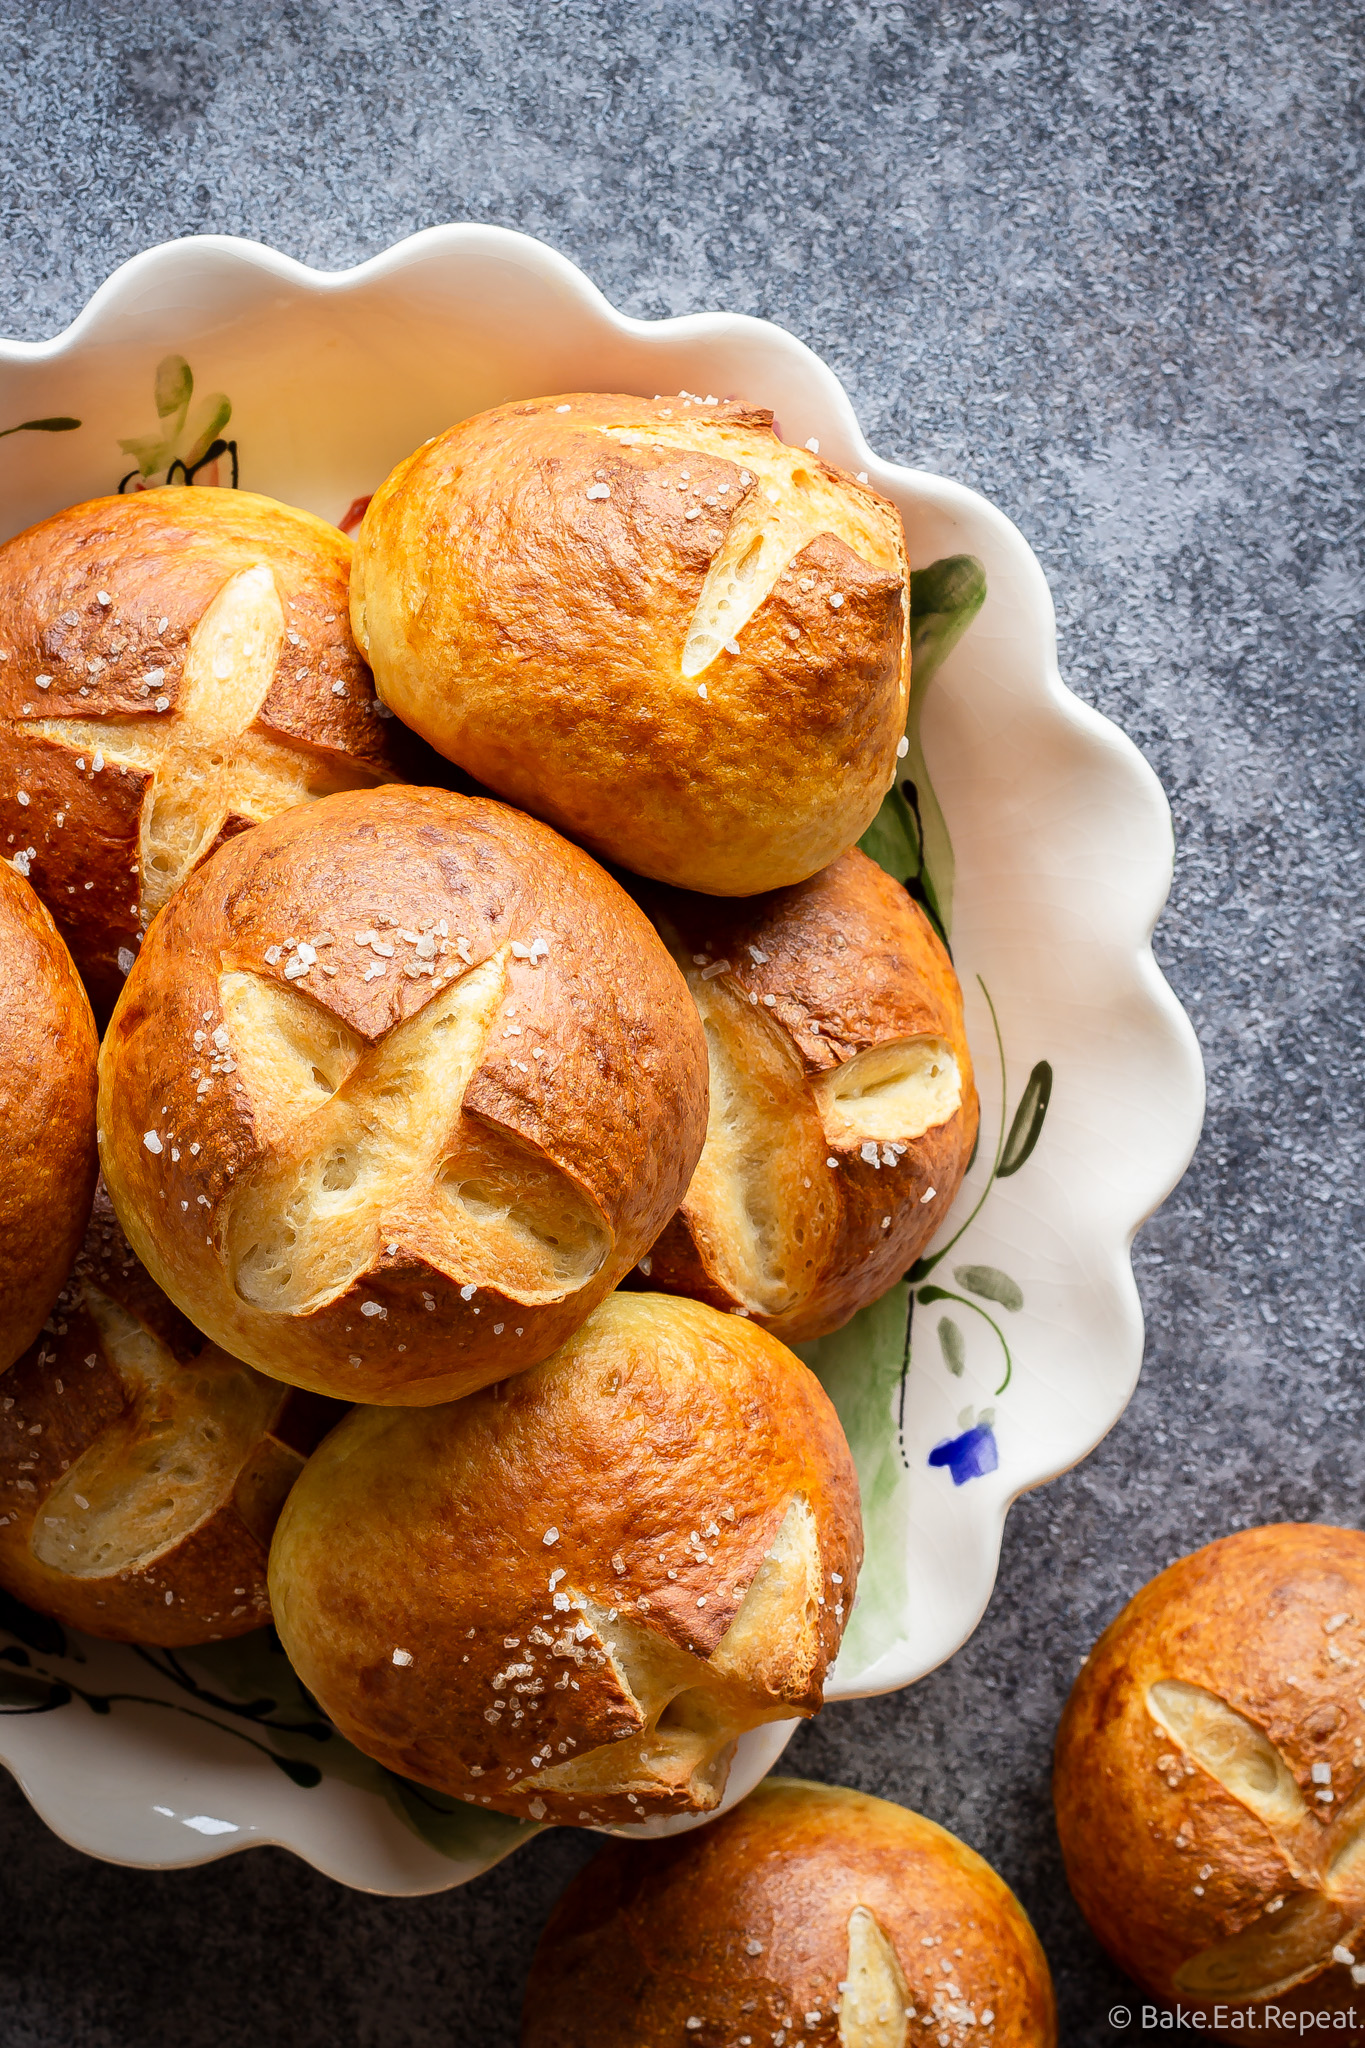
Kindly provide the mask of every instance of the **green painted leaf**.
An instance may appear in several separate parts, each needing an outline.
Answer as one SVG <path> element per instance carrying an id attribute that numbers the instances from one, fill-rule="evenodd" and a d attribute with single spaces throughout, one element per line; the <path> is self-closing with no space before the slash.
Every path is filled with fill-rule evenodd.
<path id="1" fill-rule="evenodd" d="M 385 1771 L 383 1777 L 387 1796 L 418 1835 L 439 1852 L 456 1861 L 475 1860 L 481 1863 L 498 1861 L 542 1830 L 540 1826 L 458 1800 Z"/>
<path id="2" fill-rule="evenodd" d="M 45 418 L 32 419 L 0 431 L 0 439 L 12 434 L 28 431 L 35 431 L 52 433 L 71 431 L 79 428 L 82 423 L 79 419 L 67 416 L 54 416 Z"/>
<path id="3" fill-rule="evenodd" d="M 820 1378 L 837 1411 L 858 1470 L 867 1551 L 841 1653 L 842 1668 L 855 1673 L 870 1666 L 892 1646 L 905 1639 L 913 1599 L 907 1577 L 911 1481 L 901 1459 L 897 1422 L 907 1322 L 907 1290 L 899 1284 L 831 1335 L 795 1347 Z"/>
<path id="4" fill-rule="evenodd" d="M 193 375 L 185 358 L 177 354 L 167 355 L 158 365 L 155 374 L 155 401 L 158 415 L 163 418 L 183 412 L 188 406 L 193 390 Z"/>
<path id="5" fill-rule="evenodd" d="M 192 429 L 192 438 L 183 458 L 187 470 L 193 470 L 231 417 L 232 405 L 224 393 L 212 393 L 196 407 Z"/>
<path id="6" fill-rule="evenodd" d="M 310 1762 L 286 1756 L 271 1749 L 271 1758 L 278 1768 L 295 1783 L 305 1789 L 313 1789 L 322 1783 L 323 1773 L 318 1766 Z"/>
<path id="7" fill-rule="evenodd" d="M 888 792 L 876 817 L 858 842 L 860 849 L 895 879 L 903 884 L 919 874 L 922 866 L 919 838 L 913 813 L 899 785 Z"/>
<path id="8" fill-rule="evenodd" d="M 997 1170 L 997 1178 L 1009 1177 L 1020 1169 L 1032 1154 L 1041 1133 L 1049 1105 L 1053 1083 L 1053 1070 L 1049 1061 L 1041 1060 L 1032 1069 L 1008 1133 Z"/>
<path id="9" fill-rule="evenodd" d="M 56 1710 L 70 1703 L 72 1696 L 70 1688 L 63 1683 L 45 1678 L 38 1674 L 0 1667 L 0 1713 L 33 1714 Z"/>
<path id="10" fill-rule="evenodd" d="M 921 720 L 926 696 L 935 672 L 968 627 L 984 599 L 986 586 L 982 565 L 971 556 L 947 557 L 911 574 L 911 693 L 905 734 L 907 745 L 901 789 L 916 817 L 919 870 L 906 882 L 946 941 L 951 934 L 954 863 L 951 839 L 928 772 L 921 739 Z"/>
<path id="11" fill-rule="evenodd" d="M 956 1376 L 962 1376 L 965 1366 L 965 1341 L 961 1330 L 953 1319 L 945 1315 L 938 1322 L 938 1336 L 945 1363 L 949 1371 Z"/>
<path id="12" fill-rule="evenodd" d="M 917 686 L 927 682 L 960 639 L 985 601 L 987 589 L 984 567 L 978 559 L 968 554 L 943 558 L 911 575 L 911 674 Z"/>
<path id="13" fill-rule="evenodd" d="M 170 458 L 173 442 L 169 439 L 159 436 L 143 436 L 120 439 L 117 445 L 134 459 L 141 475 L 147 477 L 157 474 L 165 468 Z"/>
<path id="14" fill-rule="evenodd" d="M 997 1303 L 1011 1311 L 1021 1310 L 1025 1302 L 1022 1291 L 1010 1277 L 998 1269 L 985 1265 L 970 1265 L 954 1268 L 954 1278 L 968 1292 Z"/>
<path id="15" fill-rule="evenodd" d="M 951 1292 L 935 1284 L 931 1284 L 920 1288 L 916 1298 L 920 1305 L 925 1306 L 941 1300 L 950 1300 L 954 1298 Z"/>

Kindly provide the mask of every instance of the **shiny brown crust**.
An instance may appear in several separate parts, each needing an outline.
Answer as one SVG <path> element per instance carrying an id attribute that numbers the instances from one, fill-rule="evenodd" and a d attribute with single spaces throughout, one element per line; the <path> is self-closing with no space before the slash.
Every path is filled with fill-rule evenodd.
<path id="1" fill-rule="evenodd" d="M 892 780 L 909 698 L 907 572 L 899 513 L 873 490 L 809 453 L 782 449 L 767 411 L 747 406 L 581 393 L 498 406 L 437 436 L 399 466 L 374 496 L 358 534 L 351 600 L 356 637 L 373 665 L 381 695 L 410 726 L 488 786 L 633 871 L 716 895 L 748 895 L 814 874 L 866 830 Z M 816 513 L 772 545 L 774 584 L 755 612 L 700 673 L 684 674 L 684 652 L 711 565 L 766 507 L 764 473 L 774 460 L 797 473 Z"/>
<path id="2" fill-rule="evenodd" d="M 532 1965 L 522 2020 L 521 2048 L 729 2048 L 747 2037 L 764 2048 L 775 2039 L 838 2048 L 851 2037 L 863 2048 L 902 2042 L 909 2048 L 991 2041 L 998 2048 L 1051 2048 L 1057 2039 L 1054 2000 L 1046 1959 L 1018 1900 L 982 1857 L 934 1823 L 891 1803 L 842 1788 L 769 1778 L 736 1808 L 702 1830 L 651 1843 L 612 1842 L 569 1885 L 549 1918 Z M 849 2002 L 849 1920 L 858 1907 L 873 1917 L 900 1965 L 912 2019 L 888 2010 L 886 2032 L 840 2032 L 840 2009 Z"/>
<path id="3" fill-rule="evenodd" d="M 1286 2012 L 1358 2010 L 1356 2028 L 1332 2031 L 1333 2040 L 1365 2041 L 1365 1997 L 1336 1948 L 1365 1965 L 1365 1855 L 1344 1853 L 1365 1827 L 1365 1533 L 1328 1526 L 1281 1524 L 1238 1532 L 1175 1563 L 1149 1583 L 1107 1628 L 1074 1685 L 1059 1730 L 1053 1783 L 1058 1825 L 1070 1885 L 1093 1930 L 1121 1966 L 1151 1993 L 1209 2014 L 1209 2032 L 1243 2041 L 1248 2025 L 1213 2026 L 1212 2009 L 1271 2001 Z M 1180 1722 L 1181 1700 L 1203 1713 L 1206 1735 Z"/>
<path id="4" fill-rule="evenodd" d="M 837 1328 L 901 1277 L 936 1231 L 956 1196 L 977 1135 L 978 1107 L 959 985 L 946 949 L 907 892 L 858 849 L 851 849 L 806 883 L 743 902 L 725 902 L 676 891 L 642 890 L 642 899 L 700 1002 L 725 989 L 738 998 L 737 1026 L 768 1036 L 791 1071 L 785 1106 L 786 1130 L 767 1131 L 761 1173 L 790 1287 L 790 1300 L 774 1314 L 736 1284 L 726 1216 L 709 1196 L 706 1158 L 683 1204 L 649 1255 L 649 1284 L 691 1294 L 724 1309 L 742 1308 L 788 1343 L 810 1339 Z M 909 1138 L 889 1122 L 876 1143 L 861 1128 L 825 1115 L 815 1082 L 873 1048 L 918 1040 L 947 1043 L 960 1076 L 960 1098 L 952 1115 Z M 720 1106 L 713 1072 L 712 1115 Z"/>
<path id="5" fill-rule="evenodd" d="M 371 676 L 351 637 L 348 614 L 350 540 L 322 519 L 252 493 L 210 488 L 162 488 L 70 507 L 0 546 L 0 837 L 20 852 L 85 977 L 99 1017 L 107 1018 L 125 977 L 119 961 L 136 953 L 148 915 L 142 820 L 154 787 L 154 770 L 137 757 L 177 726 L 186 657 L 196 628 L 230 577 L 263 563 L 271 570 L 286 630 L 268 689 L 247 730 L 302 766 L 305 796 L 398 778 L 432 780 L 425 751 L 377 706 Z M 265 814 L 259 792 L 228 809 L 219 836 L 239 831 Z"/>
<path id="6" fill-rule="evenodd" d="M 693 1810 L 679 1788 L 650 1791 L 631 1777 L 588 1793 L 546 1782 L 544 1768 L 640 1734 L 643 1716 L 612 1652 L 623 1629 L 683 1658 L 689 1692 L 710 1687 L 742 1724 L 815 1712 L 851 1604 L 862 1548 L 856 1474 L 834 1411 L 815 1377 L 786 1349 L 747 1323 L 675 1297 L 616 1293 L 556 1355 L 532 1371 L 445 1408 L 354 1411 L 311 1460 L 281 1519 L 271 1554 L 270 1585 L 277 1626 L 297 1673 L 351 1742 L 400 1774 L 504 1812 L 572 1823 L 634 1822 L 652 1811 Z M 760 1646 L 759 1668 L 725 1676 L 723 1647 L 795 1498 L 812 1515 L 822 1577 L 802 1655 L 775 1638 Z"/>
<path id="7" fill-rule="evenodd" d="M 274 1519 L 306 1456 L 344 1409 L 263 1378 L 207 1343 L 157 1288 L 131 1251 L 101 1187 L 86 1238 L 47 1328 L 0 1382 L 0 1585 L 33 1608 L 97 1637 L 175 1647 L 243 1634 L 269 1621 L 266 1563 Z M 220 1441 L 230 1433 L 240 1439 L 238 1459 L 210 1498 L 199 1492 L 197 1516 L 177 1515 L 173 1539 L 141 1558 L 135 1510 L 156 1509 L 158 1496 L 184 1485 L 186 1399 L 197 1417 L 205 1414 Z M 51 1561 L 65 1551 L 62 1522 L 84 1512 L 76 1499 L 84 1470 L 123 1479 L 125 1514 L 103 1525 L 123 1548 L 124 1564 L 105 1571 L 68 1572 Z M 147 1387 L 117 1364 L 115 1329 L 129 1325 L 154 1340 L 158 1385 Z M 159 1483 L 137 1489 L 131 1461 L 170 1444 L 178 1451 Z M 33 1545 L 47 1533 L 44 1558 Z"/>
<path id="8" fill-rule="evenodd" d="M 701 1031 L 681 977 L 641 911 L 594 862 L 544 826 L 501 804 L 440 791 L 392 787 L 304 805 L 227 844 L 184 887 L 153 926 L 102 1047 L 101 1140 L 109 1189 L 131 1242 L 165 1291 L 217 1344 L 274 1376 L 341 1399 L 423 1404 L 457 1397 L 547 1357 L 635 1262 L 675 1207 L 699 1155 L 705 1130 L 706 1066 Z M 250 1217 L 283 1231 L 282 1202 L 268 1192 L 295 1155 L 315 1170 L 323 1143 L 306 1132 L 306 1108 L 284 1103 L 254 1058 L 236 1001 L 295 1032 L 322 1031 L 348 1047 L 355 1077 L 331 1074 L 332 1102 L 346 1109 L 361 1089 L 372 1121 L 386 1065 L 427 1033 L 403 1086 L 435 1090 L 398 1149 L 418 1162 L 364 1232 L 346 1279 L 279 1309 L 272 1294 L 244 1292 Z M 483 1238 L 466 1257 L 452 1248 L 447 1219 L 473 1229 L 444 1176 L 451 1161 L 475 1160 L 477 1182 L 490 1155 L 510 1202 L 546 1187 L 590 1245 L 570 1279 L 521 1284 Z M 463 1091 L 431 1081 L 434 1022 L 483 988 L 488 1008 L 472 1038 L 475 1065 Z M 313 1241 L 341 1259 L 337 1229 L 318 1225 Z M 293 942 L 313 940 L 318 958 L 307 970 Z M 373 1156 L 372 1134 L 360 1130 L 356 1147 Z"/>
<path id="9" fill-rule="evenodd" d="M 37 1334 L 65 1279 L 85 1231 L 96 1181 L 95 1110 L 97 1040 L 90 1005 L 70 957 L 49 915 L 27 882 L 0 860 L 0 1372 L 11 1365 Z"/>

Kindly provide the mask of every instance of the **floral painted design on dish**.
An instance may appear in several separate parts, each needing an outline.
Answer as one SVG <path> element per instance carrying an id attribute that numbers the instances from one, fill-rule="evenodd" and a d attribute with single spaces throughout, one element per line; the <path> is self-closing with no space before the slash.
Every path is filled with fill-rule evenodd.
<path id="1" fill-rule="evenodd" d="M 909 774 L 892 789 L 860 845 L 903 885 L 924 910 L 950 951 L 954 870 L 952 844 L 924 759 L 920 731 L 926 695 L 936 672 L 967 631 L 986 600 L 986 575 L 980 562 L 968 555 L 939 560 L 912 575 L 912 698 L 907 730 Z M 995 1008 L 985 981 L 977 977 L 991 1020 L 1000 1073 L 1000 1128 L 990 1174 L 970 1213 L 944 1245 L 917 1260 L 893 1295 L 904 1302 L 904 1333 L 898 1359 L 873 1337 L 868 1345 L 868 1375 L 880 1385 L 897 1375 L 896 1429 L 902 1465 L 911 1468 L 904 1442 L 906 1391 L 911 1364 L 914 1308 L 946 1303 L 971 1311 L 995 1333 L 1003 1359 L 1003 1376 L 992 1392 L 997 1400 L 1011 1384 L 1013 1361 L 1006 1333 L 982 1302 L 1016 1314 L 1025 1304 L 1018 1282 L 993 1265 L 967 1263 L 952 1269 L 959 1292 L 929 1278 L 972 1227 L 998 1181 L 1011 1177 L 1028 1162 L 1041 1136 L 1052 1094 L 1053 1070 L 1048 1060 L 1036 1062 L 1008 1124 L 1005 1049 Z M 979 1412 L 969 1407 L 958 1417 L 958 1434 L 937 1443 L 927 1456 L 930 1467 L 948 1469 L 956 1486 L 998 1469 L 994 1405 Z M 960 1322 L 945 1311 L 936 1324 L 944 1366 L 956 1377 L 965 1374 L 968 1348 Z M 883 1501 L 885 1486 L 865 1486 L 864 1514 L 875 1515 Z M 819 1371 L 826 1339 L 803 1348 L 808 1361 Z M 867 1312 L 869 1337 L 884 1326 L 880 1302 Z"/>
<path id="2" fill-rule="evenodd" d="M 66 1709 L 106 1717 L 117 1707 L 140 1707 L 186 1718 L 216 1731 L 227 1745 L 246 1744 L 300 1789 L 315 1790 L 332 1776 L 377 1793 L 412 1832 L 443 1856 L 462 1857 L 477 1854 L 495 1862 L 539 1831 L 537 1825 L 485 1811 L 408 1781 L 370 1761 L 341 1737 L 295 1677 L 273 1628 L 187 1651 L 92 1643 L 0 1591 L 0 1718 L 52 1714 Z M 91 1660 L 105 1661 L 112 1655 L 126 1662 L 130 1682 L 115 1689 L 91 1674 Z M 233 1823 L 210 1815 L 190 1815 L 181 1822 L 205 1837 L 226 1837 L 238 1831 Z M 153 1808 L 172 1818 L 171 1808 Z"/>
<path id="3" fill-rule="evenodd" d="M 117 487 L 120 495 L 162 485 L 239 486 L 238 443 L 221 437 L 232 416 L 232 403 L 223 392 L 206 393 L 192 406 L 195 384 L 192 370 L 184 356 L 172 352 L 159 361 L 153 377 L 153 400 L 159 425 L 148 433 L 120 438 L 118 445 L 136 466 L 121 477 Z"/>

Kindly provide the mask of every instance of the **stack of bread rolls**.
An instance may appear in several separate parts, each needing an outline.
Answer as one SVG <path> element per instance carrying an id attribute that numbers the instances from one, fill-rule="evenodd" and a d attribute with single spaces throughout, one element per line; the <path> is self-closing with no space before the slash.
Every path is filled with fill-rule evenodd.
<path id="1" fill-rule="evenodd" d="M 816 1710 L 854 1598 L 862 1546 L 856 1473 L 829 1399 L 785 1343 L 835 1329 L 899 1278 L 951 1205 L 975 1141 L 977 1109 L 959 991 L 944 944 L 906 893 L 854 848 L 894 778 L 909 698 L 908 577 L 901 522 L 891 504 L 739 404 L 577 393 L 498 407 L 426 443 L 381 486 L 351 544 L 315 516 L 242 492 L 173 488 L 78 505 L 0 547 L 0 1063 L 12 1137 L 0 1167 L 0 1585 L 78 1629 L 178 1645 L 274 1622 L 306 1686 L 358 1747 L 402 1774 L 506 1813 L 605 1826 L 714 1809 L 743 1730 Z"/>

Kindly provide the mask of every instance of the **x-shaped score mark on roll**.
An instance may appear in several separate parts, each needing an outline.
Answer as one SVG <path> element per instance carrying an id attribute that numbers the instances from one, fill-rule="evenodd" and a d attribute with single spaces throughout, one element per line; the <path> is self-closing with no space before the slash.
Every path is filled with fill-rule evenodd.
<path id="1" fill-rule="evenodd" d="M 774 440 L 769 449 L 756 431 L 703 421 L 669 422 L 657 420 L 638 426 L 612 426 L 601 430 L 623 446 L 673 447 L 682 452 L 730 460 L 740 469 L 740 491 L 724 540 L 711 561 L 684 644 L 680 673 L 689 680 L 702 674 L 751 619 L 797 554 L 825 532 L 843 540 L 868 565 L 900 577 L 905 572 L 889 518 L 880 524 L 852 490 L 832 484 L 802 451 Z M 722 508 L 729 493 L 714 493 Z M 835 592 L 829 602 L 842 604 L 842 594 Z"/>
<path id="2" fill-rule="evenodd" d="M 529 1305 L 561 1300 L 594 1277 L 610 1250 L 610 1232 L 592 1202 L 557 1166 L 528 1142 L 465 1111 L 464 1098 L 485 1056 L 502 1001 L 507 971 L 506 948 L 432 996 L 422 1008 L 371 1046 L 317 1001 L 258 974 L 233 970 L 220 977 L 220 994 L 238 1068 L 267 1154 L 236 1191 L 226 1224 L 226 1254 L 237 1295 L 259 1309 L 301 1316 L 324 1308 L 378 1266 L 387 1245 L 469 1288 L 488 1286 Z"/>
<path id="3" fill-rule="evenodd" d="M 1365 1922 L 1365 1802 L 1354 1798 L 1327 1828 L 1315 1818 L 1284 1758 L 1262 1731 L 1213 1694 L 1180 1680 L 1154 1683 L 1146 1696 L 1149 1713 L 1180 1747 L 1265 1827 L 1282 1855 L 1292 1882 L 1288 1897 L 1231 1940 L 1198 1953 L 1176 1972 L 1175 1985 L 1186 1994 L 1227 1999 L 1273 1996 L 1335 1961 L 1354 1961 L 1354 1953 L 1342 1947 L 1348 1934 Z"/>
<path id="4" fill-rule="evenodd" d="M 382 781 L 376 773 L 327 761 L 299 747 L 253 730 L 278 666 L 286 631 L 284 610 L 271 569 L 264 563 L 233 575 L 216 594 L 189 635 L 175 708 L 131 718 L 33 720 L 26 728 L 76 753 L 102 754 L 106 765 L 150 774 L 140 819 L 140 914 L 144 929 L 233 818 L 256 824 L 308 798 Z"/>

